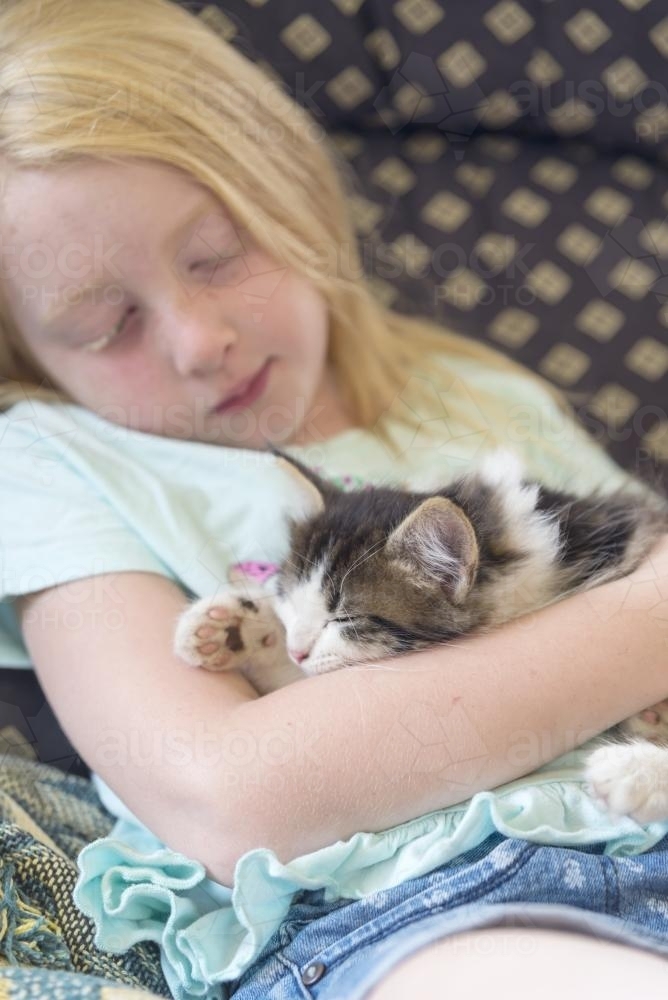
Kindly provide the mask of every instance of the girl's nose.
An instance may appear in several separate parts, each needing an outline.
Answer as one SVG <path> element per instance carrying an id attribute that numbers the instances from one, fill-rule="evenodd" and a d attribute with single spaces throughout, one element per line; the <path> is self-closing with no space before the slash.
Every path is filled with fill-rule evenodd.
<path id="1" fill-rule="evenodd" d="M 220 304 L 203 300 L 208 297 L 203 293 L 201 300 L 199 295 L 193 297 L 178 310 L 173 310 L 163 329 L 164 342 L 167 346 L 175 369 L 181 377 L 202 376 L 214 373 L 224 366 L 229 352 L 238 339 L 238 334 L 234 326 L 221 315 Z"/>
<path id="2" fill-rule="evenodd" d="M 237 333 L 230 327 L 221 325 L 221 328 L 198 326 L 189 322 L 181 328 L 172 349 L 173 361 L 177 373 L 183 377 L 196 376 L 204 376 L 214 373 L 224 366 L 230 347 L 237 341 Z"/>

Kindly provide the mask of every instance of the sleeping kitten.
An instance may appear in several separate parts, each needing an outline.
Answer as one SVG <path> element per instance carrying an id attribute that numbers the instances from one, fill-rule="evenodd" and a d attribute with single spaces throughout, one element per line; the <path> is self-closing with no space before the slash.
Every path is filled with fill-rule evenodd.
<path id="1" fill-rule="evenodd" d="M 239 669 L 262 695 L 307 676 L 446 643 L 468 633 L 485 631 L 573 594 L 626 575 L 638 566 L 668 530 L 668 501 L 657 494 L 623 490 L 581 498 L 523 479 L 520 460 L 506 449 L 491 452 L 478 467 L 443 485 L 442 477 L 426 491 L 381 487 L 343 492 L 296 460 L 274 449 L 278 461 L 301 483 L 304 512 L 289 519 L 290 551 L 275 579 L 275 593 L 252 583 L 194 601 L 177 619 L 174 650 L 188 664 L 213 670 Z M 594 793 L 613 813 L 628 813 L 641 822 L 668 818 L 668 748 L 654 744 L 668 738 L 668 703 L 661 703 L 609 731 L 588 759 L 586 776 Z"/>

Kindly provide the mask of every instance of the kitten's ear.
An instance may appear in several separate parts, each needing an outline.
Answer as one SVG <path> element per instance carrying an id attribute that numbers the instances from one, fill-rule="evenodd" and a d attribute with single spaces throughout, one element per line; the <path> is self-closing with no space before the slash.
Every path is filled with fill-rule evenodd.
<path id="1" fill-rule="evenodd" d="M 329 484 L 325 483 L 319 476 L 300 462 L 272 447 L 271 450 L 276 457 L 276 463 L 297 481 L 300 487 L 300 494 L 303 501 L 303 507 L 300 513 L 300 519 L 314 516 L 322 512 L 325 507 L 325 498 L 329 488 Z"/>
<path id="2" fill-rule="evenodd" d="M 394 529 L 386 544 L 386 553 L 392 558 L 396 558 L 410 566 L 411 571 L 431 582 L 440 582 L 452 604 L 460 604 L 466 597 L 474 581 L 479 561 L 479 551 L 475 533 L 470 521 L 459 507 L 445 497 L 431 497 L 423 502 Z"/>

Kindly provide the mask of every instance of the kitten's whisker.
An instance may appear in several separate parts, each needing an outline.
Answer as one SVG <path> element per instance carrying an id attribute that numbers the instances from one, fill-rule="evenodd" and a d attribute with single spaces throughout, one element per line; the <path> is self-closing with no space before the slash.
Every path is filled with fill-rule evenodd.
<path id="1" fill-rule="evenodd" d="M 283 569 L 290 569 L 296 572 L 297 570 L 297 564 L 293 558 L 289 556 L 284 560 L 283 565 Z"/>
<path id="2" fill-rule="evenodd" d="M 345 614 L 348 614 L 350 627 L 352 627 L 355 633 L 356 638 L 359 642 L 359 634 L 356 627 L 345 606 L 345 604 L 342 600 L 341 607 Z"/>
<path id="3" fill-rule="evenodd" d="M 369 662 L 351 665 L 348 669 L 354 669 L 379 672 L 399 672 L 400 668 L 391 666 L 385 663 L 378 663 L 374 661 L 367 661 Z"/>
<path id="4" fill-rule="evenodd" d="M 316 561 L 309 558 L 305 556 L 302 556 L 304 562 L 314 567 L 317 565 Z M 334 588 L 334 582 L 332 577 L 330 573 L 325 569 L 325 574 L 327 578 Z"/>
<path id="5" fill-rule="evenodd" d="M 385 539 L 382 539 L 369 549 L 364 552 L 348 569 L 341 580 L 341 586 L 342 586 L 350 572 L 356 567 L 372 556 L 377 551 L 384 546 L 386 541 Z"/>
<path id="6" fill-rule="evenodd" d="M 314 567 L 318 564 L 313 560 L 304 555 L 301 556 L 301 557 L 304 563 Z"/>

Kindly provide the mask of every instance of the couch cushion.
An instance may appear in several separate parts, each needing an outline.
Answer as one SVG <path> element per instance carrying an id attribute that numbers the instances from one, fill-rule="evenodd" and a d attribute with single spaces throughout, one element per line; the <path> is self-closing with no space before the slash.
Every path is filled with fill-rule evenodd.
<path id="1" fill-rule="evenodd" d="M 581 142 L 530 141 L 504 135 L 472 137 L 461 160 L 428 129 L 421 129 L 398 136 L 339 134 L 332 138 L 347 157 L 357 179 L 354 201 L 362 258 L 380 296 L 400 311 L 428 315 L 502 350 L 566 391 L 585 395 L 575 405 L 581 419 L 621 465 L 652 477 L 656 466 L 668 470 L 668 226 L 662 206 L 668 203 L 668 170 L 625 155 L 604 154 Z"/>
<path id="2" fill-rule="evenodd" d="M 303 0 L 219 0 L 215 3 L 183 2 L 249 57 L 273 68 L 294 95 L 321 123 L 398 130 L 410 123 L 430 125 L 446 135 L 467 137 L 486 130 L 562 138 L 582 137 L 604 148 L 623 148 L 655 158 L 668 156 L 668 13 L 664 5 L 650 0 L 577 0 L 456 0 L 332 0 L 316 5 Z"/>

